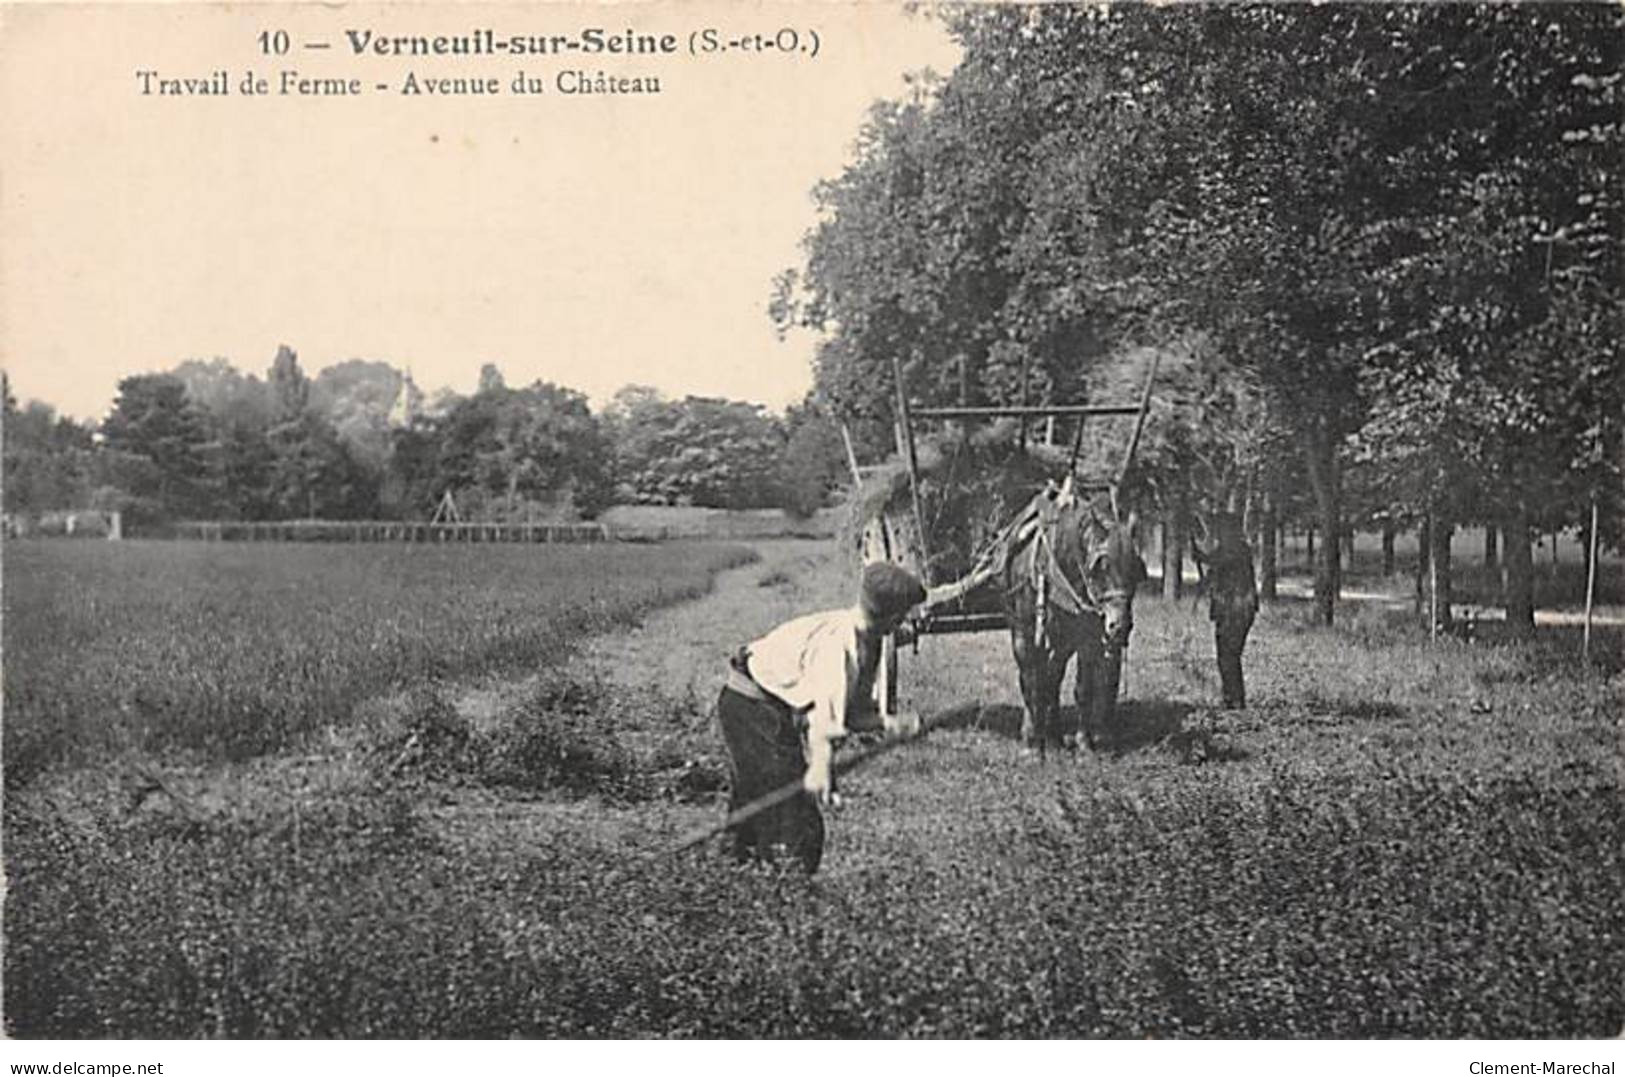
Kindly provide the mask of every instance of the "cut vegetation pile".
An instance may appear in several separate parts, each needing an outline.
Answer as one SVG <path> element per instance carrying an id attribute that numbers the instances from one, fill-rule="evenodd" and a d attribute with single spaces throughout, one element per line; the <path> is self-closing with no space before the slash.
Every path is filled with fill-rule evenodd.
<path id="1" fill-rule="evenodd" d="M 1064 446 L 1050 446 L 1030 441 L 1023 449 L 1012 421 L 965 432 L 956 430 L 920 439 L 917 448 L 921 511 L 925 524 L 925 545 L 930 555 L 929 584 L 952 582 L 968 573 L 975 558 L 1049 480 L 1059 482 L 1066 474 L 1071 452 Z M 867 472 L 850 499 L 848 523 L 843 540 L 855 564 L 862 555 L 864 529 L 882 514 L 907 529 L 906 542 L 914 543 L 914 509 L 908 467 L 893 458 Z M 1079 478 L 1088 483 L 1105 483 L 1105 473 L 1087 459 L 1079 459 Z"/>

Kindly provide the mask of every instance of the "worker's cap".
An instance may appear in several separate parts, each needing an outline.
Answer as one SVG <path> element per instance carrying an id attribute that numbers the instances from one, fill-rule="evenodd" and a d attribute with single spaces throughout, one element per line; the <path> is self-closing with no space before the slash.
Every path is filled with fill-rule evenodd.
<path id="1" fill-rule="evenodd" d="M 910 572 L 891 563 L 877 562 L 864 567 L 861 578 L 859 601 L 865 613 L 877 620 L 888 620 L 899 617 L 926 599 L 926 591 L 920 581 Z"/>

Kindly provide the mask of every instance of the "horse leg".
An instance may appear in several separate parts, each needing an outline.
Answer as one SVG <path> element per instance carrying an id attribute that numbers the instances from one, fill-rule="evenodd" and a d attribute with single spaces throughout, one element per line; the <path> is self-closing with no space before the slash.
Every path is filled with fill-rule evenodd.
<path id="1" fill-rule="evenodd" d="M 1101 624 L 1086 624 L 1078 649 L 1078 671 L 1075 690 L 1078 705 L 1091 747 L 1108 734 L 1114 719 L 1120 676 L 1123 648 L 1108 644 L 1102 634 Z"/>
<path id="2" fill-rule="evenodd" d="M 1097 649 L 1091 646 L 1091 641 L 1086 639 L 1078 644 L 1074 693 L 1080 729 L 1084 743 L 1091 750 L 1097 747 L 1100 731 L 1095 719 L 1099 675 Z"/>
<path id="3" fill-rule="evenodd" d="M 1066 648 L 1056 648 L 1053 644 L 1044 650 L 1041 663 L 1042 681 L 1040 689 L 1042 705 L 1041 746 L 1059 748 L 1062 742 L 1060 724 L 1059 692 L 1070 654 Z"/>
<path id="4" fill-rule="evenodd" d="M 1030 632 L 1023 630 L 1022 622 L 1014 616 L 1012 622 L 1012 648 L 1018 670 L 1023 703 L 1023 715 L 1021 729 L 1021 738 L 1024 745 L 1031 746 L 1037 741 L 1041 716 L 1038 712 L 1041 705 L 1042 658 L 1037 645 Z"/>
<path id="5" fill-rule="evenodd" d="M 1096 711 L 1103 729 L 1108 728 L 1115 722 L 1116 708 L 1120 686 L 1122 664 L 1125 647 L 1103 645 L 1100 649 L 1095 683 Z"/>

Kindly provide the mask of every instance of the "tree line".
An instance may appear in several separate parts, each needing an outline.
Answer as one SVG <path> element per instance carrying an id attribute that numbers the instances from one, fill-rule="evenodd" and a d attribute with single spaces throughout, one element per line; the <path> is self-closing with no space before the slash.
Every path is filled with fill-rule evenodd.
<path id="1" fill-rule="evenodd" d="M 1175 547 L 1215 509 L 1244 509 L 1264 544 L 1291 518 L 1319 532 L 1314 591 L 1320 619 L 1330 624 L 1340 583 L 1340 538 L 1353 526 L 1381 529 L 1390 550 L 1395 529 L 1421 527 L 1448 615 L 1449 537 L 1459 525 L 1483 524 L 1504 543 L 1509 621 L 1532 631 L 1531 535 L 1587 524 L 1596 503 L 1605 543 L 1618 547 L 1621 513 L 1621 55 L 1625 16 L 1616 5 L 985 5 L 947 15 L 964 60 L 947 79 L 919 76 L 903 99 L 876 105 L 846 169 L 816 189 L 821 219 L 805 239 L 806 259 L 778 279 L 772 310 L 780 326 L 822 330 L 816 388 L 872 447 L 886 444 L 892 420 L 891 358 L 901 357 L 910 394 L 922 405 L 1098 400 L 1130 394 L 1154 353 L 1161 359 L 1149 438 L 1127 492 L 1161 516 Z"/>
<path id="2" fill-rule="evenodd" d="M 137 531 L 183 520 L 431 519 L 448 494 L 464 520 L 592 519 L 613 503 L 662 504 L 737 509 L 779 508 L 804 516 L 824 505 L 845 472 L 837 427 L 810 402 L 777 415 L 751 403 L 693 396 L 673 400 L 646 386 L 627 386 L 596 414 L 583 393 L 542 381 L 511 389 L 494 363 L 484 366 L 476 392 L 466 396 L 444 391 L 426 398 L 406 374 L 384 362 L 350 360 L 307 376 L 292 348 L 282 346 L 263 377 L 241 372 L 225 359 L 185 361 L 167 372 L 124 377 L 106 418 L 93 424 L 73 421 L 41 402 L 18 403 L 8 382 L 4 396 L 4 510 L 20 516 L 86 508 L 120 512 Z"/>

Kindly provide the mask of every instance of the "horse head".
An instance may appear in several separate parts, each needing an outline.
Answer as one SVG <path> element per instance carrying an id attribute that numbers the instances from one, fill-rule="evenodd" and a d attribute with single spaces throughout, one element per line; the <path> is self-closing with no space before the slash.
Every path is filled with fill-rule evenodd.
<path id="1" fill-rule="evenodd" d="M 1070 498 L 1062 510 L 1063 551 L 1062 560 L 1068 574 L 1081 584 L 1085 598 L 1102 616 L 1104 641 L 1109 648 L 1120 649 L 1126 646 L 1133 627 L 1133 600 L 1136 589 L 1146 578 L 1146 567 L 1138 552 L 1136 538 L 1137 516 L 1131 512 L 1126 519 L 1119 517 L 1110 501 L 1098 498 L 1092 501 Z"/>

